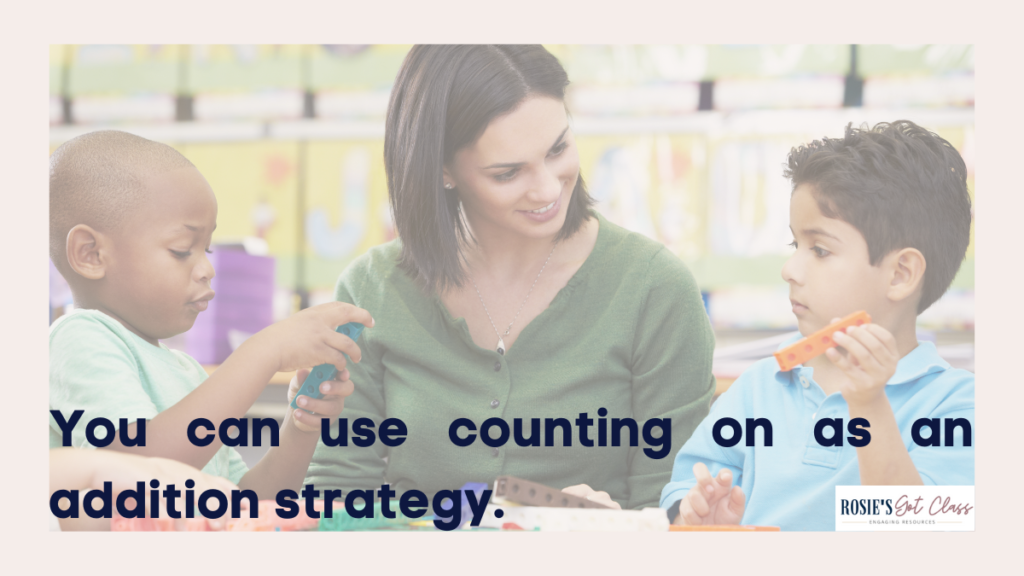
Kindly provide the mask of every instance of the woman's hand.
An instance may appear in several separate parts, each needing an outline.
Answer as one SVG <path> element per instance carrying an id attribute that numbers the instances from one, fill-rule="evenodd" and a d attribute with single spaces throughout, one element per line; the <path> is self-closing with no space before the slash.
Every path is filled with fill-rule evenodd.
<path id="1" fill-rule="evenodd" d="M 299 397 L 296 403 L 300 408 L 292 411 L 293 420 L 297 428 L 304 432 L 311 433 L 319 433 L 321 429 L 321 420 L 334 418 L 341 414 L 344 407 L 344 399 L 353 393 L 354 385 L 349 379 L 349 370 L 344 370 L 336 374 L 334 380 L 327 381 L 320 383 L 320 391 L 324 396 L 320 399 L 316 399 L 303 395 Z M 302 369 L 297 371 L 290 382 L 287 396 L 289 405 L 310 373 L 309 369 Z"/>
<path id="2" fill-rule="evenodd" d="M 588 484 L 580 484 L 564 488 L 562 491 L 597 503 L 604 504 L 611 508 L 621 510 L 621 506 L 616 502 L 612 500 L 607 492 L 593 490 Z"/>

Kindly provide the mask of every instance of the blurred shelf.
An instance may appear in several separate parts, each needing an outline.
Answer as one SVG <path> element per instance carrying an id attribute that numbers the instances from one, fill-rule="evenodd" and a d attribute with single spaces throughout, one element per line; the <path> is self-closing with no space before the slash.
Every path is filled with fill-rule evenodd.
<path id="1" fill-rule="evenodd" d="M 57 146 L 73 138 L 93 131 L 110 129 L 125 131 L 151 140 L 168 143 L 189 143 L 212 142 L 250 141 L 267 138 L 267 124 L 259 122 L 172 122 L 161 124 L 157 123 L 109 124 L 50 126 L 50 146 Z"/>
<path id="2" fill-rule="evenodd" d="M 848 122 L 873 124 L 879 122 L 907 118 L 929 128 L 967 125 L 974 125 L 974 107 L 961 108 L 916 108 L 880 109 L 866 108 L 754 110 L 732 112 L 710 111 L 659 117 L 574 117 L 571 121 L 577 136 L 664 134 L 707 134 L 715 137 L 727 134 L 751 135 L 817 133 L 827 128 L 832 134 Z M 366 140 L 383 139 L 385 123 L 382 119 L 246 121 L 219 122 L 117 123 L 86 125 L 50 126 L 50 145 L 57 146 L 70 139 L 89 132 L 105 129 L 123 130 L 157 141 L 172 143 L 249 141 L 258 140 Z"/>
<path id="3" fill-rule="evenodd" d="M 274 385 L 282 385 L 287 386 L 290 382 L 295 373 L 294 371 L 290 372 L 278 372 L 270 379 L 269 384 Z M 203 367 L 206 371 L 208 375 L 212 375 L 213 373 L 220 365 L 204 365 Z"/>
<path id="4" fill-rule="evenodd" d="M 384 120 L 310 120 L 281 121 L 268 124 L 267 133 L 270 139 L 281 140 L 379 140 L 384 138 Z"/>
<path id="5" fill-rule="evenodd" d="M 790 255 L 786 254 L 764 254 L 757 256 L 742 256 L 716 254 L 684 259 L 685 263 L 702 290 L 714 290 L 742 285 L 752 285 L 782 287 L 785 291 L 786 284 L 782 279 L 780 271 Z M 950 287 L 957 289 L 975 289 L 975 259 L 972 255 L 963 261 Z"/>

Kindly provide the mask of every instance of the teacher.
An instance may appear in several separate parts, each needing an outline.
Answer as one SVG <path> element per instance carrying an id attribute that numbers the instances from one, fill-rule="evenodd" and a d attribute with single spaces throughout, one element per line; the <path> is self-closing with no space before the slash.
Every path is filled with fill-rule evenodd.
<path id="1" fill-rule="evenodd" d="M 415 45 L 404 61 L 391 94 L 386 122 L 384 162 L 398 239 L 370 250 L 345 269 L 336 286 L 336 298 L 371 311 L 376 323 L 359 340 L 363 360 L 348 365 L 355 388 L 341 416 L 351 424 L 358 418 L 399 418 L 409 427 L 407 441 L 396 447 L 318 446 L 306 480 L 320 489 L 376 489 L 386 482 L 399 493 L 413 488 L 431 494 L 472 482 L 492 482 L 499 475 L 517 476 L 622 508 L 657 506 L 661 489 L 669 481 L 673 455 L 707 414 L 715 383 L 711 372 L 714 337 L 695 281 L 683 263 L 661 244 L 617 226 L 594 212 L 580 173 L 578 153 L 563 99 L 568 77 L 556 58 L 540 46 Z M 563 418 L 574 424 L 568 436 L 556 430 L 553 445 L 521 446 L 512 440 L 496 449 L 479 440 L 463 448 L 449 440 L 449 424 L 462 417 L 477 424 L 496 416 L 510 424 L 521 418 L 528 439 L 531 419 Z M 576 420 L 582 412 L 594 420 L 588 440 L 597 439 L 597 419 L 634 418 L 640 427 L 651 418 L 671 419 L 671 452 L 657 460 L 646 455 L 643 436 L 631 447 L 625 429 L 620 446 L 583 445 Z"/>

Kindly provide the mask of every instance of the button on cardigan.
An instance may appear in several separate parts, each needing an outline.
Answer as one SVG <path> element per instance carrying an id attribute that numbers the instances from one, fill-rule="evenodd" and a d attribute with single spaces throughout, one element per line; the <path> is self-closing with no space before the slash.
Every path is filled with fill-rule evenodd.
<path id="1" fill-rule="evenodd" d="M 355 389 L 341 415 L 351 428 L 356 418 L 371 418 L 378 429 L 384 418 L 399 418 L 409 430 L 404 444 L 390 448 L 378 441 L 370 447 L 318 445 L 306 479 L 318 489 L 377 489 L 386 481 L 398 494 L 415 488 L 431 496 L 438 491 L 458 489 L 468 482 L 492 482 L 499 475 L 512 475 L 558 488 L 584 483 L 604 491 L 625 508 L 657 506 L 661 490 L 669 480 L 674 455 L 707 414 L 715 386 L 711 370 L 714 336 L 695 281 L 685 265 L 660 243 L 630 232 L 597 215 L 599 230 L 593 252 L 545 310 L 527 325 L 504 356 L 474 344 L 464 319 L 452 317 L 436 295 L 426 293 L 398 266 L 399 240 L 375 247 L 352 263 L 339 278 L 335 297 L 370 311 L 376 326 L 361 333 L 362 362 L 348 366 Z M 479 438 L 480 426 L 491 417 L 505 420 L 511 433 L 499 451 Z M 654 418 L 671 420 L 671 450 L 655 437 L 649 444 L 642 435 L 644 422 Z M 448 427 L 458 418 L 470 419 L 478 430 L 459 429 L 459 437 L 477 433 L 475 442 L 462 448 L 451 441 Z M 629 446 L 631 430 L 622 427 L 618 446 L 612 445 L 615 418 L 637 421 L 637 446 Z M 565 418 L 566 425 L 546 430 L 545 419 Z M 577 420 L 583 413 L 593 421 L 583 432 Z M 501 437 L 501 427 L 491 423 L 490 438 Z M 665 455 L 654 459 L 643 452 L 646 446 Z M 537 436 L 539 446 L 526 445 Z M 530 419 L 538 419 L 536 431 Z"/>

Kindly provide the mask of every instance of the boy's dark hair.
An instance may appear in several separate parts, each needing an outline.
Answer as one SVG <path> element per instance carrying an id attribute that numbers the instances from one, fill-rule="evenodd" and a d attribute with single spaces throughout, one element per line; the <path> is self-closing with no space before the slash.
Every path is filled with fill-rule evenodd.
<path id="1" fill-rule="evenodd" d="M 858 129 L 848 124 L 843 138 L 825 138 L 791 149 L 784 175 L 792 181 L 794 190 L 801 184 L 811 185 L 823 215 L 848 222 L 862 233 L 868 245 L 870 264 L 875 265 L 891 251 L 909 247 L 919 249 L 927 261 L 917 313 L 924 311 L 946 291 L 960 267 L 968 246 L 971 221 L 971 202 L 966 182 L 967 174 L 964 159 L 948 141 L 910 121 L 901 120 Z"/>
<path id="2" fill-rule="evenodd" d="M 472 239 L 460 215 L 457 192 L 443 189 L 443 166 L 452 160 L 458 150 L 475 142 L 493 119 L 512 112 L 532 94 L 563 100 L 568 77 L 558 60 L 542 46 L 454 45 L 418 45 L 413 47 L 404 60 L 391 93 L 385 125 L 384 159 L 391 206 L 402 248 L 399 265 L 429 292 L 461 285 L 464 278 L 462 245 Z M 573 191 L 559 239 L 572 236 L 589 218 L 592 201 L 580 176 Z"/>

